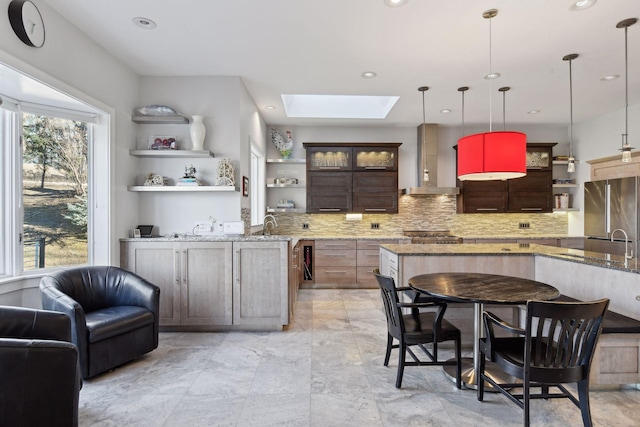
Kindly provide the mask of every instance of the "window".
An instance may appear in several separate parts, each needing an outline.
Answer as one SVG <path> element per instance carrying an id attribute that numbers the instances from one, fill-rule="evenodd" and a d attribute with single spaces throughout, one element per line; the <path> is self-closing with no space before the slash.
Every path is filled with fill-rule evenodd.
<path id="1" fill-rule="evenodd" d="M 87 203 L 89 195 L 88 180 L 88 149 L 92 125 L 86 122 L 66 119 L 46 115 L 22 113 L 22 177 L 21 184 L 23 209 L 22 220 L 22 259 L 23 271 L 63 266 L 88 264 L 88 214 Z"/>

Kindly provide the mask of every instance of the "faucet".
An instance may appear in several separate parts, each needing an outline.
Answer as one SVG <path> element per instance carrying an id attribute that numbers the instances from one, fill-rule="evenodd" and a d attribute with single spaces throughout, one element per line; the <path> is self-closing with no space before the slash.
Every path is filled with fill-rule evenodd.
<path id="1" fill-rule="evenodd" d="M 273 215 L 269 214 L 263 218 L 263 235 L 269 235 L 271 234 L 271 230 L 275 229 L 278 225 L 276 219 Z"/>
<path id="2" fill-rule="evenodd" d="M 633 258 L 633 250 L 632 248 L 629 252 L 628 249 L 628 244 L 629 242 L 627 233 L 622 229 L 618 228 L 620 229 L 615 229 L 611 234 L 611 242 L 615 241 L 614 240 L 614 235 L 617 231 L 621 231 L 623 233 L 625 240 L 625 256 L 624 254 L 625 259 L 624 263 L 627 268 L 628 260 Z"/>

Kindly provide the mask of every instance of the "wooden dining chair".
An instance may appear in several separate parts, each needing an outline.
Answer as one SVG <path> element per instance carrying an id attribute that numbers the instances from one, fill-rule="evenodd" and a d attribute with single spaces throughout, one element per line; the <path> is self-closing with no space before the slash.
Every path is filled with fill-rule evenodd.
<path id="1" fill-rule="evenodd" d="M 530 426 L 530 399 L 568 398 L 580 409 L 584 426 L 592 426 L 589 402 L 589 380 L 590 366 L 601 328 L 601 324 L 609 303 L 608 298 L 596 301 L 586 302 L 548 302 L 528 301 L 525 329 L 517 328 L 506 323 L 490 312 L 483 313 L 486 338 L 480 338 L 479 384 L 477 390 L 477 399 L 482 401 L 486 382 L 502 393 L 524 410 L 524 426 Z M 509 383 L 499 383 L 485 371 L 487 357 L 503 371 L 514 378 Z M 495 331 L 496 326 L 518 335 L 507 337 L 496 337 Z M 578 398 L 568 390 L 564 384 L 577 383 Z M 531 388 L 540 388 L 540 392 L 533 394 Z"/>
<path id="2" fill-rule="evenodd" d="M 384 366 L 388 366 L 392 349 L 399 348 L 399 355 L 396 388 L 401 388 L 404 366 L 431 366 L 456 365 L 456 387 L 461 389 L 461 335 L 459 329 L 443 318 L 447 306 L 444 301 L 433 299 L 420 295 L 408 287 L 396 287 L 393 278 L 379 274 L 379 269 L 374 269 L 373 272 L 378 282 L 381 292 L 387 322 L 388 336 Z M 455 361 L 442 361 L 438 359 L 438 342 L 455 341 Z M 419 359 L 410 347 L 416 346 L 422 350 L 429 360 Z M 411 302 L 400 302 L 398 291 L 408 293 Z M 402 308 L 410 308 L 410 314 L 403 314 Z M 425 308 L 435 308 L 435 311 L 420 311 Z M 407 352 L 411 357 L 413 361 L 406 361 Z M 424 345 L 431 344 L 431 351 Z M 395 338 L 399 344 L 393 344 Z"/>

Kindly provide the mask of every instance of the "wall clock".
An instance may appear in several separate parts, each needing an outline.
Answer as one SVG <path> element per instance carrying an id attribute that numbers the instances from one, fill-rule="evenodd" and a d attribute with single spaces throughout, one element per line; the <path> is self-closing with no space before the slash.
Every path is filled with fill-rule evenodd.
<path id="1" fill-rule="evenodd" d="M 8 13 L 10 23 L 15 33 L 22 42 L 29 46 L 38 48 L 43 46 L 45 39 L 45 32 L 44 23 L 39 11 L 35 4 L 27 0 L 14 0 L 9 4 Z"/>

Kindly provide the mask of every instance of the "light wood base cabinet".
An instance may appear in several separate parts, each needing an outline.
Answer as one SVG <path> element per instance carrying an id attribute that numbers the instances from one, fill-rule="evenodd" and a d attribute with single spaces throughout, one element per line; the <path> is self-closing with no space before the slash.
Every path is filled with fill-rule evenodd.
<path id="1" fill-rule="evenodd" d="M 121 267 L 139 275 L 160 287 L 160 325 L 165 330 L 222 330 L 227 329 L 276 330 L 288 323 L 288 242 L 212 242 L 122 241 L 121 246 Z"/>

